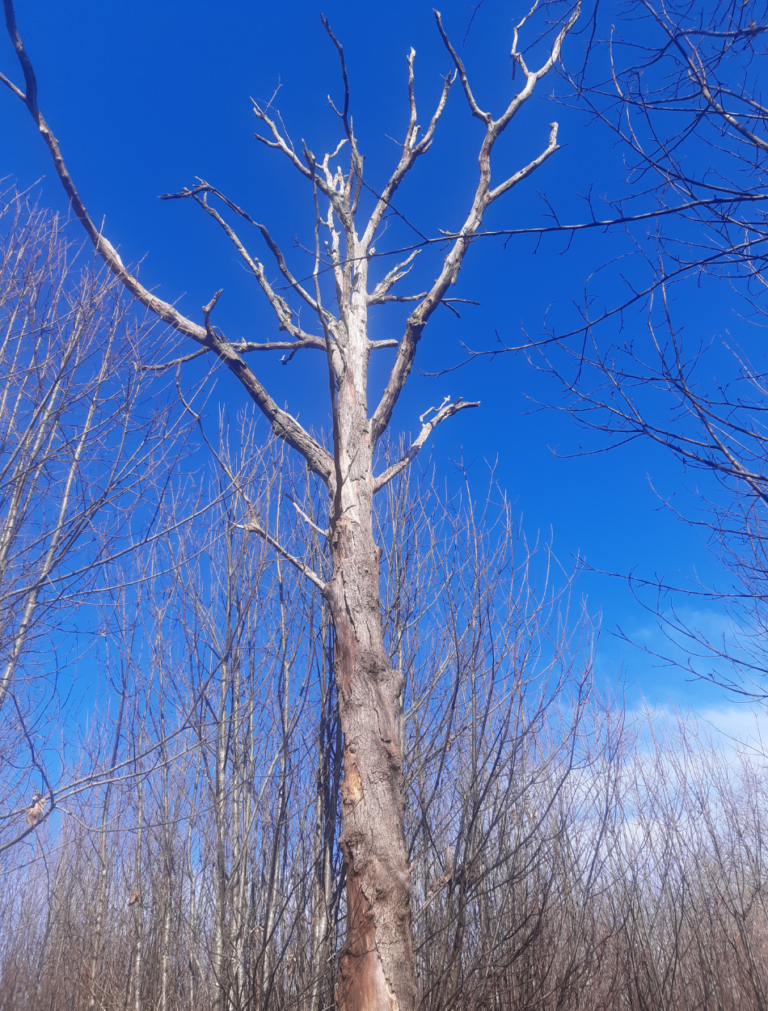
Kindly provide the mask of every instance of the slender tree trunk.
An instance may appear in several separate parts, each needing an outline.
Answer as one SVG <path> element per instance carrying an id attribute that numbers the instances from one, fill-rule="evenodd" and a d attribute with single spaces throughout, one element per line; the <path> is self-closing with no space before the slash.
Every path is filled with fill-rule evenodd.
<path id="1" fill-rule="evenodd" d="M 275 824 L 267 893 L 267 905 L 263 936 L 263 949 L 260 970 L 260 997 L 262 1008 L 268 1008 L 275 981 L 276 940 L 275 936 L 280 864 L 284 842 L 284 830 L 287 813 L 288 787 L 288 762 L 290 742 L 289 729 L 289 708 L 290 666 L 288 658 L 288 630 L 282 565 L 278 559 L 276 566 L 280 612 L 281 688 L 280 696 L 282 736 L 278 790 L 278 808 Z M 280 515 L 278 506 L 278 533 Z"/>
<path id="2" fill-rule="evenodd" d="M 341 752 L 338 742 L 339 728 L 336 710 L 332 703 L 331 683 L 329 619 L 327 608 L 323 607 L 321 621 L 321 637 L 320 680 L 321 706 L 318 739 L 318 765 L 315 819 L 315 845 L 314 849 L 315 873 L 313 897 L 311 977 L 312 982 L 308 1010 L 317 1011 L 331 1001 L 327 983 L 327 964 L 333 936 L 333 918 L 335 914 L 335 904 L 333 900 L 333 852 L 335 837 L 335 821 L 339 795 L 340 779 L 337 757 Z"/>
<path id="3" fill-rule="evenodd" d="M 228 1000 L 229 962 L 227 944 L 227 877 L 226 854 L 226 782 L 227 737 L 228 731 L 227 708 L 227 697 L 229 686 L 229 664 L 226 660 L 221 666 L 221 679 L 216 748 L 214 786 L 215 791 L 214 806 L 216 839 L 215 848 L 215 892 L 214 983 L 214 1008 L 218 1011 L 226 1011 Z M 227 628 L 227 645 L 229 642 L 229 628 Z"/>
<path id="4" fill-rule="evenodd" d="M 232 952 L 232 987 L 231 1002 L 235 1008 L 242 1008 L 245 1000 L 246 962 L 246 940 L 248 925 L 248 895 L 247 886 L 249 797 L 245 785 L 250 777 L 247 769 L 248 739 L 241 737 L 243 727 L 248 725 L 249 720 L 241 721 L 241 669 L 239 656 L 234 659 L 232 694 L 232 771 L 230 775 L 232 783 L 232 875 L 230 884 L 231 898 L 230 908 Z"/>
<path id="5" fill-rule="evenodd" d="M 161 970 L 160 1003 L 159 1011 L 168 1011 L 168 983 L 170 956 L 169 947 L 173 892 L 174 864 L 174 844 L 172 827 L 170 789 L 170 759 L 167 744 L 163 743 L 161 747 L 161 755 L 163 763 L 162 782 L 163 822 L 162 835 L 163 857 L 163 887 L 162 891 L 164 906 L 161 951 Z M 165 708 L 166 689 L 162 664 L 158 663 L 161 681 L 159 698 L 160 712 L 160 733 L 161 741 L 165 742 L 166 729 Z M 161 654 L 161 643 L 158 639 L 157 647 L 158 660 Z"/>
<path id="6" fill-rule="evenodd" d="M 197 912 L 196 894 L 198 877 L 195 858 L 193 856 L 193 825 L 198 819 L 197 804 L 200 775 L 200 766 L 201 752 L 198 752 L 198 764 L 195 772 L 194 783 L 191 794 L 192 802 L 192 808 L 187 831 L 187 839 L 186 852 L 189 895 L 188 913 L 187 942 L 189 955 L 188 960 L 188 997 L 190 1011 L 194 1011 L 197 1007 L 197 988 L 196 981 L 199 961 L 193 959 L 193 952 L 200 943 L 200 936 L 197 926 L 198 917 Z"/>
<path id="7" fill-rule="evenodd" d="M 112 787 L 110 781 L 105 788 L 101 820 L 100 864 L 96 903 L 94 936 L 92 944 L 89 980 L 89 994 L 88 1007 L 89 1011 L 95 1007 L 97 1002 L 96 994 L 98 973 L 104 927 L 107 893 L 108 870 L 107 859 L 107 831 Z M 107 769 L 113 769 L 116 764 L 121 734 L 125 703 L 126 685 L 123 683 L 113 744 Z"/>
<path id="8" fill-rule="evenodd" d="M 321 996 L 323 957 L 327 927 L 328 910 L 325 901 L 324 877 L 326 840 L 325 825 L 327 817 L 326 804 L 330 769 L 329 750 L 326 742 L 327 732 L 327 712 L 328 700 L 325 644 L 326 638 L 326 609 L 323 608 L 320 630 L 321 647 L 320 654 L 320 713 L 317 743 L 317 772 L 315 806 L 315 830 L 313 851 L 314 867 L 311 933 L 311 952 L 310 969 L 311 989 L 308 1005 L 309 1011 L 319 1011 Z"/>
<path id="9" fill-rule="evenodd" d="M 143 949 L 143 918 L 142 914 L 144 886 L 142 871 L 142 856 L 144 825 L 143 786 L 141 775 L 137 776 L 137 839 L 135 861 L 135 890 L 139 893 L 133 907 L 133 922 L 135 941 L 134 978 L 133 986 L 134 996 L 134 1011 L 141 1011 L 142 1007 Z M 137 750 L 141 749 L 141 736 Z"/>
<path id="10" fill-rule="evenodd" d="M 170 940 L 172 889 L 172 865 L 170 855 L 166 854 L 168 862 L 165 867 L 164 894 L 165 907 L 164 912 L 162 938 L 161 977 L 160 1011 L 167 1011 L 168 1007 L 169 946 Z"/>

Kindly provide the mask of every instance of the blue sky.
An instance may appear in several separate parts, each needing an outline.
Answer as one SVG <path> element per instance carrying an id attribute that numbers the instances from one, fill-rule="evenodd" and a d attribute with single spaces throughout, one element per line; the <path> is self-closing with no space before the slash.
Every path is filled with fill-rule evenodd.
<path id="1" fill-rule="evenodd" d="M 352 91 L 352 110 L 371 186 L 380 186 L 393 165 L 407 119 L 406 52 L 414 46 L 421 121 L 425 123 L 449 66 L 428 2 L 361 4 L 344 1 L 276 3 L 236 0 L 224 3 L 79 0 L 68 3 L 17 0 L 18 25 L 38 72 L 40 106 L 61 143 L 65 159 L 89 211 L 128 262 L 142 261 L 141 280 L 194 317 L 217 289 L 224 288 L 215 321 L 232 338 L 264 339 L 276 331 L 262 298 L 213 223 L 187 202 L 161 202 L 156 197 L 205 177 L 267 226 L 300 265 L 303 254 L 292 250 L 294 237 L 312 242 L 311 194 L 277 156 L 252 139 L 257 125 L 248 96 L 266 100 L 280 87 L 276 101 L 290 134 L 320 153 L 335 147 L 340 131 L 325 96 L 340 94 L 338 63 L 319 19 L 321 8 L 346 48 Z M 552 451 L 591 447 L 565 413 L 533 411 L 531 401 L 558 401 L 559 390 L 519 355 L 478 362 L 438 379 L 415 375 L 397 411 L 392 431 L 414 431 L 420 413 L 449 394 L 483 402 L 440 427 L 432 443 L 432 460 L 449 479 L 462 458 L 481 493 L 490 463 L 496 463 L 496 478 L 520 512 L 528 539 L 551 539 L 564 567 L 578 554 L 596 568 L 679 581 L 694 573 L 714 580 L 718 571 L 697 536 L 663 508 L 651 487 L 684 495 L 680 469 L 667 455 L 640 443 L 610 454 L 563 460 Z M 621 250 L 621 240 L 595 232 L 579 237 L 568 252 L 559 236 L 535 246 L 530 239 L 482 242 L 471 251 L 455 294 L 483 303 L 463 310 L 459 321 L 442 310 L 423 341 L 419 365 L 429 372 L 460 361 L 460 340 L 475 348 L 491 347 L 496 330 L 504 340 L 518 341 L 521 324 L 532 338 L 542 334 L 546 315 L 564 314 L 580 298 L 586 274 Z M 490 227 L 542 224 L 541 190 L 567 221 L 586 217 L 581 193 L 618 195 L 625 177 L 621 152 L 579 113 L 552 102 L 553 78 L 525 110 L 499 150 L 499 170 L 517 167 L 546 144 L 551 119 L 559 120 L 562 150 L 493 212 Z M 426 234 L 456 226 L 473 190 L 478 129 L 456 87 L 434 145 L 398 198 L 398 207 Z M 608 635 L 615 626 L 649 641 L 659 633 L 620 580 L 585 574 L 577 586 L 603 615 L 601 670 L 613 680 L 621 669 L 632 694 L 712 708 L 722 695 L 661 669 Z M 523 5 L 484 0 L 462 49 L 480 101 L 497 112 L 511 92 L 509 51 L 512 17 Z M 6 90 L 0 96 L 0 173 L 26 188 L 39 180 L 43 203 L 63 210 L 66 203 L 44 147 L 23 105 Z M 327 425 L 327 382 L 322 359 L 311 352 L 286 368 L 262 356 L 257 373 L 305 424 Z M 688 329 L 708 341 L 739 323 L 714 289 L 678 296 Z M 464 2 L 442 3 L 444 25 L 460 47 L 473 12 Z M 225 400 L 233 416 L 245 400 L 234 380 L 220 374 L 210 406 Z M 398 336 L 404 314 L 395 310 L 375 317 L 373 337 Z M 0 70 L 21 81 L 11 48 L 5 36 L 0 43 Z M 640 316 L 624 320 L 630 331 L 644 325 Z M 434 277 L 434 260 L 415 271 Z M 701 622 L 723 620 L 714 607 Z"/>

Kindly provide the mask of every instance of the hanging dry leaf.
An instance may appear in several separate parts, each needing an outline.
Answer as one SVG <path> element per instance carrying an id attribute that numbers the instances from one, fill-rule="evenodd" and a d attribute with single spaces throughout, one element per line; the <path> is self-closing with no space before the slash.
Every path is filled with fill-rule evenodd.
<path id="1" fill-rule="evenodd" d="M 140 893 L 138 889 L 137 889 L 132 892 L 128 903 L 128 907 L 132 906 L 138 902 L 140 897 Z"/>
<path id="2" fill-rule="evenodd" d="M 45 808 L 45 799 L 40 795 L 36 793 L 31 804 L 27 809 L 26 816 L 26 821 L 28 826 L 34 826 L 42 819 Z"/>

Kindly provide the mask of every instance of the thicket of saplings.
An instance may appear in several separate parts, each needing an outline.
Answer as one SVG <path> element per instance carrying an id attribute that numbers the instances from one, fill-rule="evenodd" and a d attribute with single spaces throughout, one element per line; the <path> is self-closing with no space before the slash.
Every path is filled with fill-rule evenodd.
<path id="1" fill-rule="evenodd" d="M 0 712 L 0 1010 L 11 1011 L 102 1009 L 330 1009 L 334 1003 L 337 957 L 344 940 L 343 869 L 337 834 L 342 747 L 335 706 L 333 635 L 320 594 L 294 567 L 244 528 L 255 514 L 292 553 L 327 575 L 318 488 L 248 416 L 204 418 L 195 444 L 188 433 L 205 392 L 143 368 L 152 346 L 105 276 L 87 272 L 77 291 L 68 278 L 72 257 L 51 219 L 28 213 L 6 239 L 0 295 L 2 388 L 3 519 L 2 590 L 4 695 Z M 498 490 L 476 499 L 478 473 L 464 487 L 446 491 L 415 471 L 382 493 L 379 512 L 387 643 L 406 680 L 400 729 L 408 786 L 406 821 L 414 894 L 413 919 L 420 1005 L 425 1009 L 763 1009 L 768 1007 L 768 797 L 764 758 L 713 747 L 684 721 L 662 733 L 633 724 L 593 684 L 594 628 L 548 550 L 527 546 Z M 89 353 L 68 370 L 86 318 Z M 142 456 L 159 417 L 164 419 L 158 451 Z M 118 446 L 130 465 L 109 468 Z"/>

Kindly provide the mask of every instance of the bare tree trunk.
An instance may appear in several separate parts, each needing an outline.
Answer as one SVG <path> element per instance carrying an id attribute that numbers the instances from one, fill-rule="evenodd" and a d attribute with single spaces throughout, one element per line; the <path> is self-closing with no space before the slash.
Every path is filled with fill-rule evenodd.
<path id="1" fill-rule="evenodd" d="M 368 347 L 366 331 L 365 280 L 354 294 L 349 316 L 361 329 L 349 337 L 345 375 L 339 387 L 337 411 L 337 485 L 331 527 L 332 577 L 325 590 L 335 629 L 335 668 L 344 745 L 341 848 L 344 856 L 347 885 L 347 936 L 339 964 L 338 1004 L 342 1010 L 363 1008 L 408 1011 L 416 1005 L 411 934 L 411 888 L 404 834 L 404 794 L 403 761 L 399 746 L 399 698 L 404 680 L 391 666 L 383 642 L 379 579 L 380 550 L 374 540 L 372 515 L 374 487 L 372 467 L 373 442 L 366 398 Z"/>
<path id="2" fill-rule="evenodd" d="M 215 905 L 214 978 L 215 995 L 214 1006 L 217 1011 L 225 1011 L 227 1004 L 228 982 L 227 915 L 226 823 L 226 786 L 225 779 L 226 771 L 228 724 L 227 713 L 227 697 L 229 685 L 229 663 L 226 659 L 221 665 L 220 699 L 217 728 L 214 782 L 214 801 L 216 844 L 215 855 Z"/>
<path id="3" fill-rule="evenodd" d="M 199 942 L 199 936 L 196 930 L 197 916 L 196 903 L 197 877 L 195 861 L 193 857 L 193 817 L 190 817 L 187 833 L 186 845 L 187 871 L 189 882 L 188 931 L 188 946 L 190 954 L 188 960 L 189 1006 L 192 1011 L 197 1007 L 197 989 L 196 982 L 197 964 L 192 957 L 193 945 Z M 198 795 L 198 787 L 200 776 L 200 760 L 201 752 L 199 752 L 198 763 L 195 773 L 193 789 L 191 795 L 194 804 Z"/>
<path id="4" fill-rule="evenodd" d="M 142 1005 L 142 981 L 143 967 L 142 958 L 143 954 L 142 921 L 143 893 L 142 870 L 142 855 L 144 823 L 143 788 L 141 774 L 137 778 L 137 838 L 135 864 L 135 888 L 134 892 L 136 901 L 133 906 L 134 934 L 135 938 L 135 951 L 133 981 L 134 999 L 134 1011 L 141 1011 Z M 138 750 L 140 750 L 140 736 Z"/>
<path id="5" fill-rule="evenodd" d="M 263 936 L 263 949 L 260 968 L 260 991 L 261 1007 L 267 1008 L 274 983 L 275 963 L 275 932 L 278 895 L 279 866 L 283 845 L 283 834 L 287 812 L 288 785 L 287 781 L 290 740 L 289 727 L 289 705 L 290 667 L 288 655 L 288 633 L 285 594 L 285 585 L 281 560 L 276 560 L 276 571 L 279 595 L 281 684 L 279 696 L 282 734 L 278 788 L 277 806 L 267 892 L 267 905 Z M 278 495 L 277 520 L 277 537 L 279 532 L 281 486 Z"/>
<path id="6" fill-rule="evenodd" d="M 105 788 L 101 822 L 100 862 L 94 933 L 91 952 L 88 1007 L 89 1011 L 96 1006 L 96 985 L 102 942 L 106 904 L 107 888 L 107 826 L 109 815 L 112 785 L 109 781 Z M 122 728 L 126 693 L 125 682 L 122 687 L 113 744 L 107 768 L 112 769 L 116 764 Z"/>
<path id="7" fill-rule="evenodd" d="M 333 898 L 333 863 L 334 829 L 340 784 L 340 769 L 337 762 L 341 750 L 336 739 L 339 733 L 338 719 L 331 695 L 330 635 L 328 608 L 322 607 L 320 628 L 321 653 L 320 662 L 320 717 L 318 735 L 318 764 L 315 821 L 315 842 L 314 851 L 315 871 L 313 901 L 312 942 L 310 971 L 311 989 L 308 1007 L 312 1011 L 319 1011 L 324 993 L 324 984 L 332 934 L 332 917 L 335 908 Z"/>
<path id="8" fill-rule="evenodd" d="M 168 1011 L 168 981 L 171 914 L 172 908 L 174 863 L 173 858 L 173 839 L 171 828 L 169 769 L 169 761 L 165 747 L 162 749 L 165 766 L 163 773 L 163 862 L 163 898 L 164 906 L 161 955 L 160 1011 Z M 164 719 L 161 723 L 161 732 L 164 732 Z"/>
<path id="9" fill-rule="evenodd" d="M 232 808 L 232 868 L 230 885 L 231 899 L 230 907 L 232 950 L 232 1002 L 235 1008 L 242 1008 L 245 1000 L 246 962 L 246 937 L 248 918 L 247 869 L 248 865 L 248 845 L 247 830 L 249 807 L 249 797 L 245 785 L 250 777 L 247 767 L 248 739 L 241 740 L 242 729 L 250 724 L 248 718 L 243 723 L 240 706 L 241 684 L 241 669 L 239 659 L 235 661 L 232 694 L 232 775 L 233 785 Z"/>

